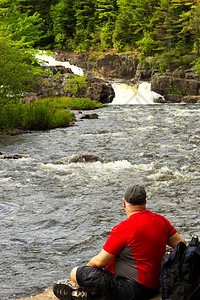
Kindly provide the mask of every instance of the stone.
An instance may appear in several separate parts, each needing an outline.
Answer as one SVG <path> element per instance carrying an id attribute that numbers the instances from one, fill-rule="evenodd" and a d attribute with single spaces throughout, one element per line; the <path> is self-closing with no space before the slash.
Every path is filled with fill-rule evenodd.
<path id="1" fill-rule="evenodd" d="M 37 295 L 32 297 L 26 298 L 16 299 L 19 300 L 54 300 L 59 299 L 53 294 L 53 290 L 51 289 L 48 290 L 44 292 L 45 293 L 39 294 Z M 161 296 L 159 295 L 156 296 L 156 297 L 149 299 L 152 300 L 162 300 Z"/>
<path id="2" fill-rule="evenodd" d="M 182 98 L 181 102 L 184 103 L 200 103 L 200 95 L 190 95 L 186 96 L 182 97 Z"/>
<path id="3" fill-rule="evenodd" d="M 183 97 L 179 94 L 168 94 L 164 95 L 164 97 L 166 101 L 166 102 L 171 103 L 180 103 L 182 98 Z"/>
<path id="4" fill-rule="evenodd" d="M 49 289 L 43 293 L 37 295 L 32 297 L 26 298 L 22 298 L 17 300 L 26 300 L 24 299 L 29 300 L 54 300 L 58 299 L 53 293 L 53 289 Z"/>
<path id="5" fill-rule="evenodd" d="M 102 161 L 104 160 L 99 157 L 94 155 L 88 154 L 83 155 L 73 156 L 70 160 L 70 162 L 78 163 L 93 162 L 98 162 L 96 161 L 104 162 Z"/>
<path id="6" fill-rule="evenodd" d="M 3 158 L 4 159 L 19 159 L 25 157 L 24 155 L 18 154 L 12 154 L 8 155 L 4 155 Z"/>
<path id="7" fill-rule="evenodd" d="M 94 113 L 95 114 L 88 114 L 84 115 L 79 119 L 98 119 L 98 114 Z"/>
<path id="8" fill-rule="evenodd" d="M 21 130 L 20 130 L 16 128 L 14 128 L 14 129 L 9 132 L 9 133 L 11 136 L 18 135 L 21 133 Z"/>

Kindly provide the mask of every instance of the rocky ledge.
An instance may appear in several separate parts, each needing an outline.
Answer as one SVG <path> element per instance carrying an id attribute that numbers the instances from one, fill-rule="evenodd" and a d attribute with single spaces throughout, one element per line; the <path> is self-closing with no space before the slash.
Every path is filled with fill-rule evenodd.
<path id="1" fill-rule="evenodd" d="M 43 293 L 30 298 L 17 299 L 20 300 L 54 300 L 58 299 L 58 298 L 54 296 L 53 291 L 54 290 L 50 289 L 48 290 Z M 161 300 L 161 296 L 159 295 L 155 297 L 150 300 Z"/>
<path id="2" fill-rule="evenodd" d="M 81 67 L 88 78 L 92 79 L 96 78 L 97 79 L 106 81 L 111 80 L 130 81 L 134 82 L 147 81 L 151 81 L 153 91 L 163 96 L 165 99 L 161 98 L 156 102 L 163 103 L 200 103 L 200 78 L 193 69 L 185 70 L 181 67 L 172 72 L 168 71 L 162 74 L 156 71 L 155 66 L 155 57 L 148 57 L 143 61 L 139 63 L 139 57 L 137 53 L 126 53 L 117 54 L 111 51 L 110 53 L 102 53 L 97 56 L 86 52 L 84 53 L 75 53 L 60 51 L 55 51 L 54 56 L 59 60 L 64 61 L 68 61 L 72 64 Z M 96 89 L 94 85 L 93 94 Z"/>

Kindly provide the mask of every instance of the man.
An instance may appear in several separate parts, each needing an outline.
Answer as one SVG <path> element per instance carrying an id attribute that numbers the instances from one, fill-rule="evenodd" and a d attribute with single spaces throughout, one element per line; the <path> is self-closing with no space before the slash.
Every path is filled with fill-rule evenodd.
<path id="1" fill-rule="evenodd" d="M 126 190 L 123 199 L 123 206 L 128 218 L 115 226 L 112 230 L 103 248 L 99 254 L 95 256 L 88 262 L 87 266 L 77 267 L 70 272 L 71 280 L 81 287 L 87 292 L 88 297 L 83 299 L 100 299 L 103 295 L 104 299 L 123 300 L 140 300 L 150 299 L 158 289 L 159 285 L 159 277 L 161 265 L 161 261 L 166 251 L 166 244 L 174 248 L 180 241 L 187 243 L 177 232 L 167 219 L 146 209 L 146 193 L 144 187 L 139 185 L 131 185 Z M 78 298 L 74 297 L 74 288 L 61 283 L 54 286 L 54 293 L 60 299 L 82 299 L 80 295 Z"/>

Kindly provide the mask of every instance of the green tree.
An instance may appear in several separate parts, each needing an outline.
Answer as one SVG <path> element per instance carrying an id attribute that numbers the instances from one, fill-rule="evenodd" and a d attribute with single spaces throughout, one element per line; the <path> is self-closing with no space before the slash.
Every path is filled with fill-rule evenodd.
<path id="1" fill-rule="evenodd" d="M 52 30 L 53 34 L 55 43 L 54 44 L 55 47 L 61 48 L 65 48 L 69 50 L 72 50 L 73 38 L 74 38 L 76 23 L 74 4 L 71 0 L 61 0 L 56 4 L 51 6 L 50 10 L 50 14 L 52 25 L 53 23 Z"/>
<path id="2" fill-rule="evenodd" d="M 97 0 L 96 3 L 96 17 L 97 21 L 96 22 L 97 30 L 99 33 L 100 37 L 100 41 L 103 48 L 108 47 L 113 47 L 113 33 L 115 25 L 116 16 L 118 8 L 116 0 Z"/>
<path id="3" fill-rule="evenodd" d="M 36 60 L 33 54 L 33 50 L 25 50 L 21 47 L 22 45 L 20 42 L 16 43 L 9 39 L 10 38 L 0 37 L 0 96 L 4 98 L 15 97 L 21 97 L 25 92 L 30 91 L 39 80 L 40 76 L 43 72 L 41 68 L 35 65 Z"/>
<path id="4" fill-rule="evenodd" d="M 138 40 L 142 39 L 148 30 L 148 25 L 152 17 L 155 12 L 155 8 L 159 3 L 161 1 L 149 0 L 135 0 L 131 1 L 125 0 L 118 0 L 117 3 L 119 10 L 116 21 L 115 26 L 114 34 L 113 35 L 114 47 L 120 50 L 124 50 L 125 47 L 133 47 Z"/>
<path id="5" fill-rule="evenodd" d="M 42 19 L 39 14 L 35 11 L 32 15 L 28 9 L 25 13 L 20 11 L 20 0 L 1 0 L 0 5 L 0 34 L 3 36 L 9 36 L 9 38 L 15 41 L 21 41 L 26 44 L 30 46 L 39 45 L 41 40 L 45 37 L 45 34 L 43 28 L 44 23 Z"/>

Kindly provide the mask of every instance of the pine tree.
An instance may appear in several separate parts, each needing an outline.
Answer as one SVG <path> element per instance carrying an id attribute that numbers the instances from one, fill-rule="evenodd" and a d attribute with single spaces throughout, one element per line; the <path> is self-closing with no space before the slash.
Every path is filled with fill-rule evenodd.
<path id="1" fill-rule="evenodd" d="M 50 14 L 52 26 L 52 31 L 54 38 L 54 46 L 60 48 L 69 49 L 67 50 L 72 50 L 72 46 L 75 33 L 76 22 L 74 5 L 71 0 L 61 0 L 56 5 L 52 5 L 50 9 Z"/>
<path id="2" fill-rule="evenodd" d="M 78 46 L 79 51 L 80 50 L 88 50 L 89 48 L 92 44 L 93 36 L 95 28 L 95 0 L 80 0 L 75 2 L 75 8 L 76 26 L 76 30 L 74 42 L 76 46 Z"/>
<path id="3" fill-rule="evenodd" d="M 35 11 L 32 15 L 29 10 L 22 13 L 20 10 L 20 0 L 1 0 L 0 5 L 0 35 L 9 36 L 12 40 L 17 41 L 21 41 L 28 46 L 32 45 L 33 46 L 38 45 L 45 36 L 43 28 L 44 23 L 42 19 L 39 14 Z"/>
<path id="4" fill-rule="evenodd" d="M 150 20 L 155 11 L 155 7 L 161 1 L 149 0 L 134 0 L 130 1 L 126 0 L 118 0 L 117 3 L 119 7 L 119 12 L 117 16 L 114 33 L 114 46 L 119 50 L 123 50 L 126 46 L 133 47 L 138 40 L 142 39 L 147 30 Z"/>
<path id="5" fill-rule="evenodd" d="M 96 20 L 97 26 L 97 31 L 99 32 L 100 36 L 100 41 L 102 48 L 111 47 L 113 46 L 113 33 L 115 25 L 116 16 L 118 8 L 116 0 L 97 0 L 96 3 L 96 16 L 97 22 Z"/>

